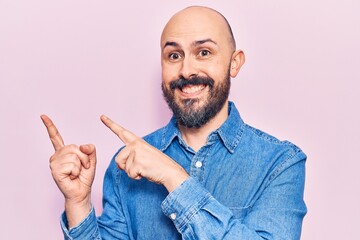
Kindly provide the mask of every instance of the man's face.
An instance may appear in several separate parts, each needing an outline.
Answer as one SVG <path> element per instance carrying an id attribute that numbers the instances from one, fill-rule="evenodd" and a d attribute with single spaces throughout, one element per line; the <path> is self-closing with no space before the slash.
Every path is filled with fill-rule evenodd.
<path id="1" fill-rule="evenodd" d="M 206 9 L 189 8 L 175 15 L 166 26 L 163 32 L 161 40 L 162 78 L 162 88 L 164 96 L 170 107 L 181 125 L 191 128 L 198 128 L 204 125 L 218 113 L 227 101 L 230 87 L 230 65 L 232 54 L 234 50 L 229 38 L 229 32 L 224 20 L 217 14 Z"/>

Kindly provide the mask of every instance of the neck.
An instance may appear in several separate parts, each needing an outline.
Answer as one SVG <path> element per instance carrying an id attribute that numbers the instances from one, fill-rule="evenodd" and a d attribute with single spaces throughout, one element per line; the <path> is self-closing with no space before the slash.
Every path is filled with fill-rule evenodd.
<path id="1" fill-rule="evenodd" d="M 198 151 L 201 147 L 205 145 L 209 134 L 219 128 L 226 120 L 228 116 L 228 102 L 226 102 L 223 107 L 216 116 L 203 126 L 197 129 L 195 128 L 188 128 L 183 126 L 179 126 L 179 129 L 186 144 L 192 148 L 193 150 Z"/>

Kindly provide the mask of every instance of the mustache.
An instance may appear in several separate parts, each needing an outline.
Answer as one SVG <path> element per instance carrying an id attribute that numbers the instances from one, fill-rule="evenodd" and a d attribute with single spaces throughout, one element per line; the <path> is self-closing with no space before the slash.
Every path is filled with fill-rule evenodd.
<path id="1" fill-rule="evenodd" d="M 171 81 L 170 84 L 170 89 L 173 90 L 177 88 L 181 89 L 189 85 L 202 85 L 209 86 L 211 89 L 214 85 L 214 81 L 212 78 L 208 77 L 200 77 L 196 76 L 194 77 L 189 78 L 191 79 L 186 79 L 182 77 L 176 80 Z"/>

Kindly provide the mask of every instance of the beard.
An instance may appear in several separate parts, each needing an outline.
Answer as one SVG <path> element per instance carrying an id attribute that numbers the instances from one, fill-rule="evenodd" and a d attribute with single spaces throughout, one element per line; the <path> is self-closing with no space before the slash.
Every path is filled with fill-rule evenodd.
<path id="1" fill-rule="evenodd" d="M 215 85 L 215 81 L 209 77 L 198 77 L 196 76 L 189 79 L 180 78 L 176 80 L 171 81 L 168 89 L 163 82 L 162 84 L 162 90 L 164 98 L 172 111 L 179 124 L 188 128 L 200 128 L 217 115 L 227 101 L 230 91 L 230 76 L 229 71 L 223 81 Z M 175 98 L 175 91 L 176 89 L 180 90 L 188 85 L 209 87 L 209 92 L 207 98 L 204 100 L 198 98 L 178 99 L 179 103 Z M 204 101 L 203 106 L 200 105 L 201 101 Z"/>

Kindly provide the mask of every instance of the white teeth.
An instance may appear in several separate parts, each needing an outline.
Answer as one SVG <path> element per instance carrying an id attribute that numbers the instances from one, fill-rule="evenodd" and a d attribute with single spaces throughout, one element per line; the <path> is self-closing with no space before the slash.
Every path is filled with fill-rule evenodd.
<path id="1" fill-rule="evenodd" d="M 205 88 L 205 85 L 189 85 L 187 86 L 183 88 L 182 87 L 182 92 L 190 94 L 200 91 Z"/>

